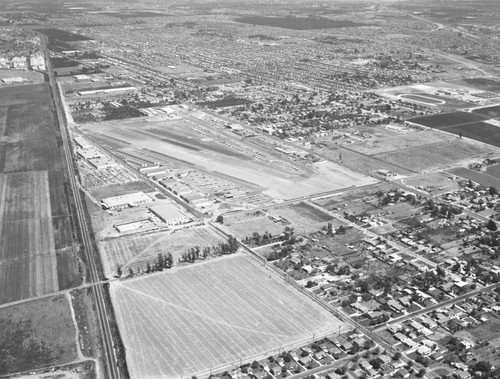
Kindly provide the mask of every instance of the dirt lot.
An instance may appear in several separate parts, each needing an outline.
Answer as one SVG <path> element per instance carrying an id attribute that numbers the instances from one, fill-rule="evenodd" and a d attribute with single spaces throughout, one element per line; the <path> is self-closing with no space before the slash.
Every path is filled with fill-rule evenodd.
<path id="1" fill-rule="evenodd" d="M 393 135 L 383 136 L 380 138 L 371 138 L 363 142 L 351 144 L 348 145 L 348 147 L 364 154 L 371 155 L 399 150 L 426 145 L 438 142 L 446 141 L 454 138 L 455 137 L 430 130 L 423 130 L 421 131 L 413 131 L 406 133 L 398 133 L 394 132 Z"/>
<path id="2" fill-rule="evenodd" d="M 267 270 L 249 256 L 237 254 L 152 275 L 112 283 L 111 292 L 118 323 L 126 349 L 128 369 L 132 378 L 156 377 L 171 378 L 196 374 L 202 377 L 208 376 L 210 370 L 217 372 L 236 365 L 263 358 L 282 350 L 305 343 L 313 337 L 339 331 L 339 327 L 345 331 L 346 326 L 324 309 L 287 284 L 271 270 Z"/>
<path id="3" fill-rule="evenodd" d="M 466 165 L 474 158 L 484 157 L 496 151 L 497 150 L 469 140 L 461 139 L 456 139 L 448 142 L 443 142 L 416 148 L 412 148 L 390 153 L 378 154 L 375 157 L 391 163 L 395 163 L 418 172 L 422 170 L 429 171 L 462 165 Z"/>
<path id="4" fill-rule="evenodd" d="M 426 173 L 421 176 L 417 176 L 409 178 L 402 179 L 401 183 L 406 185 L 423 189 L 429 193 L 434 196 L 438 196 L 445 193 L 454 191 L 459 189 L 460 187 L 457 182 L 450 177 L 450 175 L 439 172 L 434 173 Z"/>
<path id="5" fill-rule="evenodd" d="M 31 370 L 42 367 L 70 362 L 77 358 L 77 351 L 75 337 L 75 327 L 71 316 L 70 307 L 67 297 L 63 296 L 55 296 L 11 306 L 0 309 L 0 346 L 2 346 L 2 355 L 0 355 L 0 374 Z"/>
<path id="6" fill-rule="evenodd" d="M 122 267 L 124 272 L 130 268 L 134 270 L 138 267 L 144 269 L 148 261 L 151 265 L 159 252 L 172 254 L 174 263 L 176 263 L 179 257 L 190 248 L 197 246 L 201 248 L 208 246 L 213 246 L 225 241 L 206 227 L 202 226 L 178 230 L 154 233 L 143 235 L 136 235 L 105 240 L 98 242 L 99 250 L 103 264 L 105 276 L 109 277 L 115 273 L 118 265 Z"/>

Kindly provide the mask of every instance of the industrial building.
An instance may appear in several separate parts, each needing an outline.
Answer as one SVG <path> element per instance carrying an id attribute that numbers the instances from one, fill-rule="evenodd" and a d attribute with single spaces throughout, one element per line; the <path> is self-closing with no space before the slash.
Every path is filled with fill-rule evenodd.
<path id="1" fill-rule="evenodd" d="M 154 201 L 154 199 L 142 192 L 137 192 L 130 194 L 105 198 L 101 200 L 101 204 L 104 209 L 115 210 L 119 210 L 137 206 L 143 204 L 149 203 Z"/>
<path id="2" fill-rule="evenodd" d="M 186 223 L 190 221 L 190 218 L 179 210 L 174 204 L 170 203 L 163 203 L 163 204 L 156 206 L 148 208 L 152 213 L 162 221 L 168 225 L 172 226 L 173 225 L 177 225 Z"/>
<path id="3" fill-rule="evenodd" d="M 140 220 L 122 224 L 116 225 L 114 225 L 118 232 L 122 233 L 126 233 L 127 232 L 132 231 L 143 228 L 150 225 L 150 220 L 146 219 L 142 219 L 144 220 Z"/>
<path id="4" fill-rule="evenodd" d="M 98 157 L 96 158 L 92 158 L 88 159 L 88 161 L 95 169 L 100 170 L 111 167 L 116 167 L 117 163 L 113 160 L 107 157 Z"/>
<path id="5" fill-rule="evenodd" d="M 105 93 L 106 94 L 120 92 L 127 92 L 134 91 L 137 89 L 134 87 L 115 87 L 111 88 L 102 89 L 88 90 L 83 90 L 78 92 L 78 94 L 82 96 L 89 95 L 93 95 Z"/>

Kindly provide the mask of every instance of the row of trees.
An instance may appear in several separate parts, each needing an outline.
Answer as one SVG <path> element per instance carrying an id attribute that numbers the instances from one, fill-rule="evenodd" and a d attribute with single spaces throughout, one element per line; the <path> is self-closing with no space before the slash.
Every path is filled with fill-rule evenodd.
<path id="1" fill-rule="evenodd" d="M 192 263 L 199 259 L 206 259 L 208 256 L 213 255 L 217 256 L 231 254 L 236 252 L 239 246 L 237 239 L 230 235 L 227 242 L 223 242 L 215 246 L 209 247 L 205 247 L 201 250 L 199 246 L 192 247 L 178 259 L 179 263 L 185 262 Z M 150 273 L 172 268 L 174 265 L 173 258 L 171 253 L 159 253 L 151 265 L 149 261 L 142 273 Z M 117 269 L 117 276 L 120 277 L 123 275 L 122 267 L 118 264 Z M 134 277 L 134 271 L 129 267 L 128 273 L 128 277 Z M 141 271 L 138 267 L 137 273 L 141 273 Z"/>

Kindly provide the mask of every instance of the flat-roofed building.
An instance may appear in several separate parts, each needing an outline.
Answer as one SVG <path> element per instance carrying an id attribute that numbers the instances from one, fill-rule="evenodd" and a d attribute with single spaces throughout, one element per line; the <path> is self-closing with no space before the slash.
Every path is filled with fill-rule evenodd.
<path id="1" fill-rule="evenodd" d="M 101 204 L 104 209 L 114 210 L 127 209 L 125 208 L 135 207 L 139 205 L 149 203 L 155 200 L 143 192 L 137 192 L 124 195 L 105 198 L 101 200 Z"/>
<path id="2" fill-rule="evenodd" d="M 168 225 L 177 225 L 186 223 L 190 221 L 190 218 L 179 209 L 178 207 L 171 203 L 165 203 L 149 208 L 150 211 L 162 221 Z"/>
<path id="3" fill-rule="evenodd" d="M 88 159 L 88 161 L 95 169 L 99 170 L 111 167 L 113 167 L 117 166 L 117 163 L 113 160 L 110 159 L 106 157 L 98 157 L 96 158 L 92 158 Z"/>

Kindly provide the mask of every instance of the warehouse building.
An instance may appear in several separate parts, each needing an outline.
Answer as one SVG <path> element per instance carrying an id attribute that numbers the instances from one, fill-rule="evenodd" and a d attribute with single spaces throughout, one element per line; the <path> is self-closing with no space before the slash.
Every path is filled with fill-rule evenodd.
<path id="1" fill-rule="evenodd" d="M 174 204 L 170 203 L 163 203 L 163 204 L 149 208 L 150 211 L 163 222 L 170 226 L 175 225 L 183 224 L 189 222 L 190 218 L 178 209 Z"/>
<path id="2" fill-rule="evenodd" d="M 105 198 L 101 200 L 101 204 L 104 209 L 115 210 L 119 210 L 137 206 L 143 204 L 149 203 L 154 201 L 154 199 L 142 192 L 137 192 L 130 194 Z"/>

